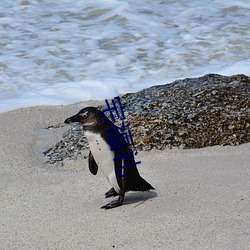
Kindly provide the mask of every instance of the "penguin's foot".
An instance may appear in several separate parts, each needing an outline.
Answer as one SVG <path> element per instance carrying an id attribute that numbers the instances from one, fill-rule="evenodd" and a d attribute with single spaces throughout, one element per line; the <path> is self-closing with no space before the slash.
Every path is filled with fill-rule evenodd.
<path id="1" fill-rule="evenodd" d="M 124 198 L 125 197 L 119 196 L 118 200 L 113 201 L 101 207 L 103 209 L 109 209 L 117 207 L 122 205 Z"/>
<path id="2" fill-rule="evenodd" d="M 113 189 L 115 188 L 111 188 L 108 192 L 105 193 L 105 196 L 106 198 L 113 197 L 117 196 L 119 194 Z"/>

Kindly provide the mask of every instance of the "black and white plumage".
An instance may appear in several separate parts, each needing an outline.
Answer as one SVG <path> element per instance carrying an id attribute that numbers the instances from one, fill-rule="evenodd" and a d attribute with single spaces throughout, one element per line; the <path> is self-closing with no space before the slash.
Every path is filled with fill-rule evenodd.
<path id="1" fill-rule="evenodd" d="M 109 209 L 122 205 L 126 191 L 147 191 L 154 188 L 140 176 L 133 157 L 127 158 L 126 165 L 132 164 L 131 166 L 123 168 L 121 174 L 125 177 L 121 177 L 118 173 L 118 169 L 124 166 L 124 161 L 121 157 L 121 153 L 131 156 L 129 146 L 124 146 L 122 137 L 110 120 L 105 116 L 106 121 L 110 123 L 108 124 L 104 123 L 102 112 L 94 107 L 88 107 L 81 110 L 75 115 L 65 120 L 65 123 L 69 123 L 78 122 L 82 124 L 86 136 L 90 147 L 89 160 L 89 166 L 90 172 L 95 176 L 97 173 L 99 167 L 113 188 L 105 193 L 106 198 L 119 195 L 118 200 L 113 201 L 103 206 L 102 208 Z M 122 148 L 118 150 L 116 149 L 112 151 L 109 143 L 108 136 L 114 134 L 118 134 L 122 147 Z M 114 161 L 115 157 L 120 159 Z"/>

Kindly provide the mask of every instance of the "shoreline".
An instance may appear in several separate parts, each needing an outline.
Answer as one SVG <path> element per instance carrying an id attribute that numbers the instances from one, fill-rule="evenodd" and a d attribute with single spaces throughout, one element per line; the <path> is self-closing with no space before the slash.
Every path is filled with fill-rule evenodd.
<path id="1" fill-rule="evenodd" d="M 99 208 L 107 202 L 103 195 L 110 187 L 101 172 L 94 176 L 89 173 L 86 159 L 74 161 L 65 159 L 64 165 L 44 165 L 37 157 L 41 151 L 56 142 L 67 128 L 63 127 L 58 130 L 50 130 L 45 138 L 42 133 L 38 138 L 39 131 L 47 126 L 63 122 L 65 118 L 73 114 L 85 105 L 100 105 L 96 102 L 88 102 L 73 105 L 52 107 L 46 106 L 21 109 L 0 114 L 1 138 L 0 163 L 1 211 L 0 246 L 4 249 L 104 249 L 116 248 L 123 249 L 127 248 L 136 249 L 140 248 L 149 249 L 205 249 L 246 249 L 250 241 L 249 229 L 250 209 L 249 193 L 250 187 L 249 179 L 250 143 L 234 146 L 217 146 L 198 149 L 171 149 L 146 151 L 139 151 L 137 156 L 142 162 L 138 167 L 140 174 L 156 188 L 155 192 L 145 193 L 128 193 L 125 197 L 124 206 L 106 211 Z"/>

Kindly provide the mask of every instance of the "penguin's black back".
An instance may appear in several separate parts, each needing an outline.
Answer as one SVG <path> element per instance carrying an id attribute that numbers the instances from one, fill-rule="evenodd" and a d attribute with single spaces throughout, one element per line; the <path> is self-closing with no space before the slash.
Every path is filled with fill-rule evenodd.
<path id="1" fill-rule="evenodd" d="M 127 164 L 134 164 L 134 165 L 124 168 L 124 175 L 128 175 L 124 177 L 123 178 L 123 183 L 125 191 L 147 191 L 155 188 L 148 183 L 148 182 L 141 177 L 138 170 L 134 159 L 128 158 L 127 160 Z M 122 152 L 127 155 L 131 156 L 131 154 L 129 146 L 125 146 L 122 148 Z M 119 179 L 121 179 L 120 175 L 119 178 L 116 170 L 116 175 L 118 179 L 118 183 L 120 182 Z"/>

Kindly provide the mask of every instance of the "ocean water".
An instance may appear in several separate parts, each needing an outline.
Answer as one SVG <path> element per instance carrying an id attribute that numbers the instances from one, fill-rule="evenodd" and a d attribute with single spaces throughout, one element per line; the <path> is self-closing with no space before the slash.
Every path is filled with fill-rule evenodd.
<path id="1" fill-rule="evenodd" d="M 73 103 L 86 100 L 93 100 L 111 98 L 123 93 L 134 92 L 150 86 L 167 83 L 177 79 L 199 76 L 209 73 L 218 73 L 226 75 L 230 75 L 242 73 L 250 76 L 250 0 L 244 0 L 137 0 L 73 0 L 62 0 L 58 1 L 48 0 L 1 0 L 0 7 L 0 113 L 19 108 L 40 105 L 57 105 Z"/>

